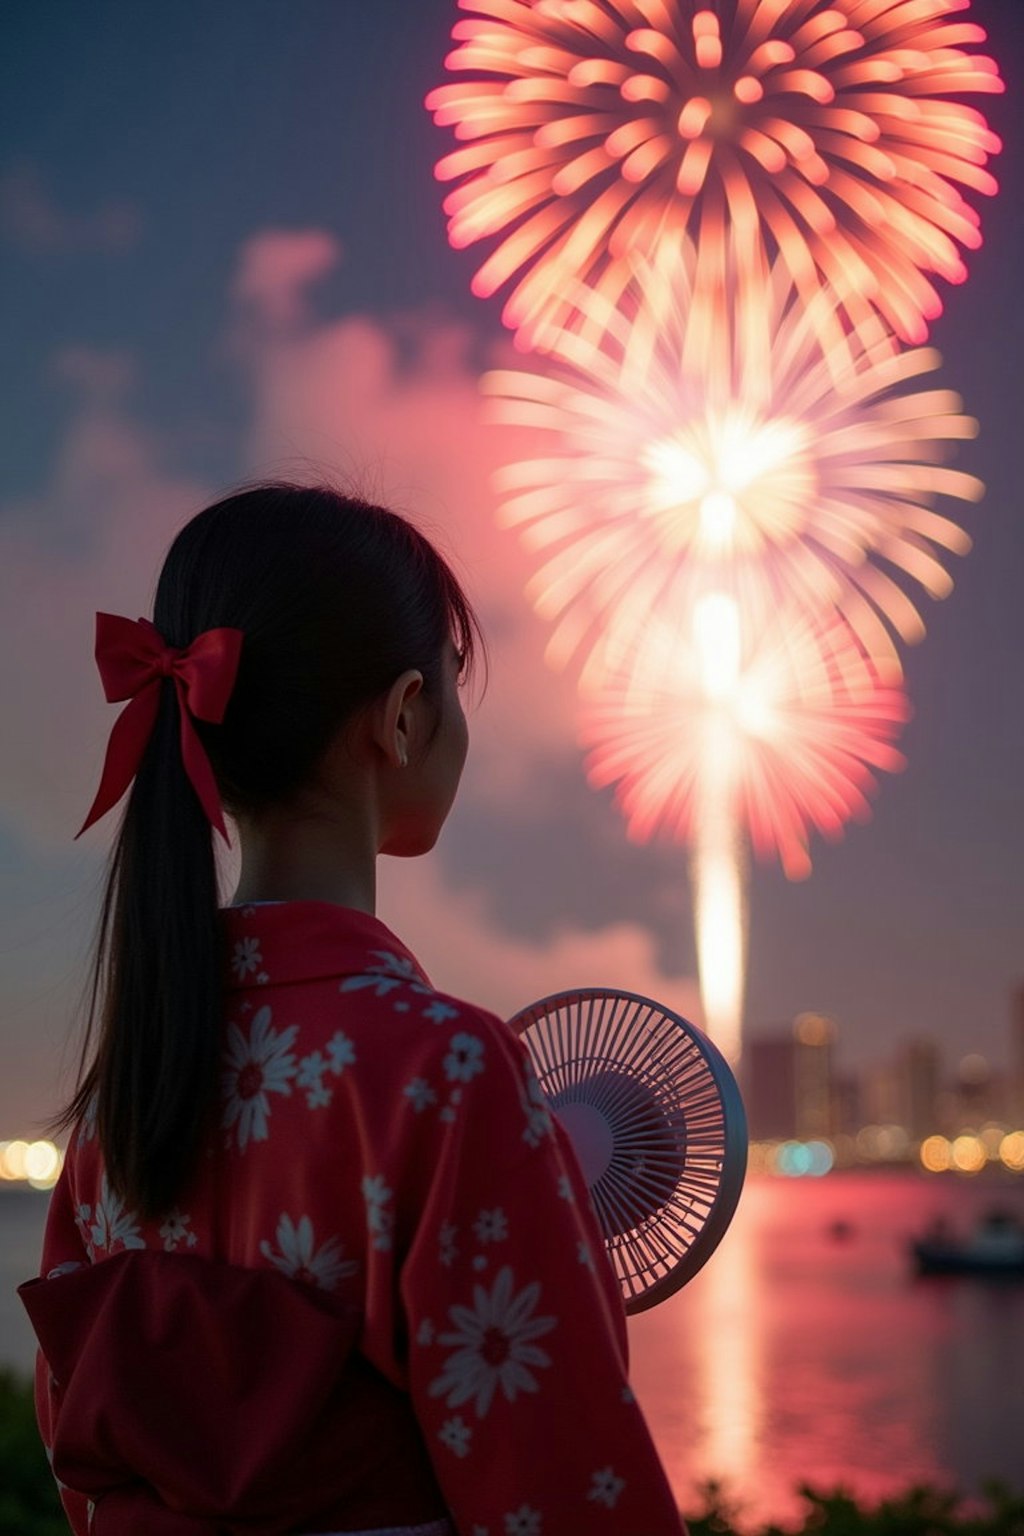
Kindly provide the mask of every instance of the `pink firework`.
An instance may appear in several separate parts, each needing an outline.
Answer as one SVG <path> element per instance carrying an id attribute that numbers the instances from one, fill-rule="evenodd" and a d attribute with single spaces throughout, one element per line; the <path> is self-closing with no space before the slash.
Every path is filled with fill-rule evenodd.
<path id="1" fill-rule="evenodd" d="M 699 247 L 706 272 L 716 281 L 734 245 L 746 284 L 758 282 L 766 255 L 781 257 L 806 302 L 820 278 L 829 280 L 850 327 L 875 338 L 879 316 L 904 341 L 921 342 L 942 304 L 932 277 L 958 283 L 967 275 L 959 251 L 980 246 L 979 216 L 961 190 L 990 195 L 997 186 L 985 163 L 1001 146 L 980 112 L 952 98 L 1004 89 L 994 60 L 968 50 L 986 39 L 981 26 L 952 19 L 970 0 L 719 0 L 714 8 L 694 0 L 458 0 L 469 16 L 455 25 L 447 67 L 462 77 L 429 93 L 426 106 L 465 143 L 437 164 L 438 179 L 457 183 L 444 202 L 453 246 L 498 240 L 472 284 L 482 297 L 517 279 L 502 316 L 530 346 L 537 322 L 560 325 L 565 283 L 581 276 L 615 303 L 629 277 L 628 254 L 685 232 Z"/>
<path id="2" fill-rule="evenodd" d="M 904 588 L 908 580 L 938 598 L 953 586 L 942 559 L 970 548 L 968 535 L 933 508 L 938 495 L 977 500 L 984 491 L 978 479 L 943 464 L 954 441 L 975 436 L 977 426 L 951 390 L 913 387 L 941 361 L 931 348 L 877 357 L 846 345 L 838 362 L 820 348 L 820 311 L 834 309 L 826 288 L 809 307 L 798 302 L 786 267 L 778 262 L 758 295 L 736 304 L 725 289 L 699 299 L 696 253 L 664 244 L 653 262 L 635 262 L 635 281 L 615 307 L 579 284 L 569 292 L 578 312 L 602 337 L 596 348 L 573 326 L 549 336 L 544 372 L 501 370 L 486 375 L 482 386 L 497 421 L 530 430 L 532 451 L 497 472 L 502 522 L 517 529 L 538 563 L 528 591 L 540 615 L 556 623 L 548 655 L 556 666 L 589 654 L 591 676 L 604 665 L 611 634 L 642 633 L 652 613 L 681 613 L 709 584 L 734 596 L 754 631 L 782 605 L 841 614 L 870 653 L 900 667 L 892 634 L 912 643 L 923 635 L 922 619 Z"/>
<path id="3" fill-rule="evenodd" d="M 583 695 L 580 732 L 590 781 L 596 788 L 613 784 L 632 839 L 642 842 L 659 835 L 696 846 L 709 815 L 719 806 L 730 825 L 745 829 L 759 858 L 778 857 L 790 878 L 802 878 L 810 872 L 809 841 L 813 832 L 838 840 L 848 820 L 868 820 L 877 771 L 898 772 L 906 763 L 893 745 L 911 711 L 903 689 L 884 679 L 840 618 L 820 624 L 805 613 L 782 611 L 754 641 L 743 641 L 738 616 L 730 627 L 730 600 L 714 594 L 694 605 L 690 627 L 656 618 L 597 689 Z"/>

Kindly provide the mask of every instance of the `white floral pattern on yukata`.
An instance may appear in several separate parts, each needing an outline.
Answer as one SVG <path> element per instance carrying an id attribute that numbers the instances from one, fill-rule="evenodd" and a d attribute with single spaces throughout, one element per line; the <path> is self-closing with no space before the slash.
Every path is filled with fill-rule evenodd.
<path id="1" fill-rule="evenodd" d="M 476 1075 L 484 1071 L 484 1042 L 477 1037 L 466 1033 L 459 1033 L 452 1036 L 449 1042 L 449 1049 L 443 1061 L 446 1078 L 452 1082 L 468 1082 Z"/>
<path id="2" fill-rule="evenodd" d="M 327 1064 L 321 1052 L 318 1050 L 300 1060 L 296 1076 L 297 1085 L 308 1090 L 306 1095 L 308 1107 L 313 1108 L 324 1107 L 330 1102 L 333 1090 L 323 1084 L 323 1075 L 327 1068 Z"/>
<path id="3" fill-rule="evenodd" d="M 539 1146 L 544 1137 L 553 1135 L 553 1124 L 549 1107 L 531 1064 L 528 1061 L 525 1065 L 525 1083 L 520 1083 L 520 1096 L 527 1123 L 523 1133 L 523 1138 L 532 1149 Z"/>
<path id="4" fill-rule="evenodd" d="M 431 1022 L 439 1024 L 455 1018 L 459 1017 L 459 1010 L 450 1004 L 439 998 L 435 999 L 422 1009 L 422 1016 L 426 1018 Z"/>
<path id="5" fill-rule="evenodd" d="M 183 1214 L 175 1205 L 159 1228 L 159 1235 L 164 1241 L 164 1250 L 175 1251 L 179 1242 L 184 1239 L 189 1248 L 197 1245 L 197 1234 L 189 1229 L 190 1215 Z"/>
<path id="6" fill-rule="evenodd" d="M 122 1199 L 110 1189 L 105 1171 L 101 1179 L 100 1199 L 94 1209 L 87 1204 L 80 1204 L 77 1209 L 76 1220 L 91 1261 L 98 1251 L 113 1253 L 118 1242 L 125 1249 L 145 1249 L 146 1243 L 139 1231 L 139 1220 L 135 1212 L 125 1210 Z"/>
<path id="7" fill-rule="evenodd" d="M 335 1291 L 339 1280 L 355 1273 L 358 1267 L 356 1260 L 343 1259 L 344 1246 L 338 1236 L 332 1237 L 316 1251 L 313 1223 L 308 1215 L 301 1216 L 296 1226 L 286 1213 L 282 1213 L 276 1231 L 276 1239 L 280 1252 L 276 1254 L 267 1239 L 262 1239 L 259 1245 L 261 1253 L 283 1274 L 298 1281 L 313 1284 L 324 1290 Z"/>
<path id="8" fill-rule="evenodd" d="M 473 1431 L 465 1422 L 460 1414 L 445 1421 L 438 1433 L 438 1438 L 459 1457 L 463 1457 L 468 1454 Z"/>
<path id="9" fill-rule="evenodd" d="M 234 944 L 231 965 L 239 982 L 243 981 L 250 971 L 255 973 L 262 962 L 262 956 L 259 946 L 259 940 L 254 937 L 243 937 Z"/>
<path id="10" fill-rule="evenodd" d="M 375 996 L 382 997 L 390 995 L 406 984 L 417 994 L 432 996 L 434 991 L 422 979 L 411 959 L 385 951 L 371 951 L 377 958 L 378 964 L 367 966 L 366 971 L 358 975 L 345 977 L 339 985 L 339 990 L 345 992 L 368 988 L 373 990 Z"/>
<path id="11" fill-rule="evenodd" d="M 228 1026 L 226 1048 L 221 1058 L 227 1064 L 222 1074 L 222 1092 L 225 1103 L 222 1128 L 236 1127 L 239 1150 L 244 1152 L 248 1142 L 268 1139 L 269 1092 L 291 1095 L 291 1080 L 297 1076 L 296 1059 L 289 1051 L 298 1033 L 298 1026 L 293 1024 L 279 1032 L 271 1027 L 271 1007 L 264 1005 L 258 1009 L 251 1022 L 248 1038 L 239 1025 L 232 1023 Z M 226 1146 L 231 1147 L 234 1136 L 226 1138 Z"/>
<path id="12" fill-rule="evenodd" d="M 411 959 L 388 951 L 370 951 L 378 963 L 368 965 L 363 973 L 345 978 L 338 984 L 341 992 L 370 989 L 377 998 L 394 997 L 392 1005 L 396 1012 L 409 1013 L 414 1006 L 405 992 L 411 992 L 416 1000 L 427 998 L 427 1002 L 417 1008 L 421 1016 L 434 1024 L 441 1024 L 459 1017 L 460 1011 L 453 1003 L 438 996 L 433 988 L 423 980 Z"/>
<path id="13" fill-rule="evenodd" d="M 327 1060 L 321 1051 L 316 1050 L 299 1062 L 296 1078 L 297 1085 L 307 1089 L 307 1104 L 312 1109 L 323 1107 L 330 1103 L 334 1090 L 323 1082 L 324 1075 L 329 1072 L 337 1077 L 343 1073 L 346 1067 L 356 1062 L 355 1044 L 339 1029 L 327 1044 Z"/>
<path id="14" fill-rule="evenodd" d="M 354 1064 L 356 1060 L 355 1046 L 348 1036 L 342 1031 L 338 1029 L 327 1044 L 327 1054 L 330 1059 L 330 1069 L 337 1077 L 342 1074 L 346 1066 Z"/>
<path id="15" fill-rule="evenodd" d="M 86 1267 L 83 1261 L 70 1260 L 62 1262 L 49 1270 L 46 1276 L 47 1279 L 55 1278 L 61 1275 L 71 1273 L 75 1271 Z"/>
<path id="16" fill-rule="evenodd" d="M 437 1102 L 437 1095 L 433 1088 L 421 1077 L 416 1077 L 404 1086 L 403 1092 L 417 1113 L 422 1112 L 428 1104 Z"/>
<path id="17" fill-rule="evenodd" d="M 539 1511 L 523 1503 L 518 1510 L 507 1513 L 504 1519 L 505 1536 L 543 1536 L 541 1515 Z"/>
<path id="18" fill-rule="evenodd" d="M 537 1392 L 538 1382 L 528 1367 L 550 1367 L 552 1358 L 533 1341 L 554 1329 L 558 1320 L 553 1316 L 531 1316 L 540 1296 L 540 1284 L 534 1280 L 515 1296 L 513 1270 L 507 1265 L 500 1270 L 489 1293 L 482 1284 L 473 1286 L 473 1307 L 458 1304 L 447 1309 L 456 1329 L 437 1335 L 437 1344 L 458 1347 L 445 1361 L 441 1374 L 431 1381 L 428 1390 L 431 1397 L 444 1394 L 447 1407 L 458 1407 L 472 1399 L 476 1415 L 482 1418 L 489 1409 L 499 1385 L 508 1401 L 513 1401 L 518 1392 Z"/>
<path id="19" fill-rule="evenodd" d="M 474 1233 L 482 1244 L 504 1241 L 508 1238 L 508 1220 L 504 1211 L 499 1207 L 492 1210 L 481 1210 L 473 1226 Z"/>
<path id="20" fill-rule="evenodd" d="M 611 1466 L 607 1466 L 592 1473 L 592 1485 L 587 1498 L 604 1503 L 609 1509 L 614 1506 L 626 1485 L 624 1479 L 616 1475 Z"/>
<path id="21" fill-rule="evenodd" d="M 361 1187 L 366 1202 L 368 1223 L 373 1249 L 387 1251 L 392 1247 L 391 1230 L 394 1220 L 394 1212 L 385 1208 L 392 1198 L 393 1191 L 388 1187 L 382 1174 L 372 1176 L 364 1176 Z"/>

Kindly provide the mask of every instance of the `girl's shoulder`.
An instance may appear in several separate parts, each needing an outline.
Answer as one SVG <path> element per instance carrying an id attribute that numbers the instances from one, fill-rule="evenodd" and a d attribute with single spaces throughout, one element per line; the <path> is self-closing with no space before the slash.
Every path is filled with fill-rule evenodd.
<path id="1" fill-rule="evenodd" d="M 407 1074 L 401 1090 L 423 1121 L 432 1121 L 442 1143 L 453 1136 L 463 1158 L 477 1144 L 508 1166 L 516 1165 L 553 1135 L 552 1118 L 526 1045 L 511 1026 L 492 1011 L 451 994 L 433 992 L 429 1027 L 418 1031 L 407 1060 L 417 1063 Z"/>
<path id="2" fill-rule="evenodd" d="M 464 1080 L 469 1081 L 483 1073 L 485 1060 L 494 1072 L 521 1077 L 529 1057 L 523 1044 L 511 1026 L 488 1008 L 455 994 L 439 990 L 422 977 L 398 968 L 386 968 L 383 959 L 380 966 L 364 974 L 342 978 L 338 984 L 339 999 L 338 1018 L 350 1017 L 357 1028 L 360 1020 L 369 1028 L 384 1026 L 403 1057 L 428 1061 L 453 1059 L 447 1063 L 454 1072 L 453 1057 L 465 1058 Z M 371 1000 L 374 1005 L 372 1015 L 366 1004 Z M 473 1070 L 471 1063 L 479 1063 L 479 1070 Z"/>

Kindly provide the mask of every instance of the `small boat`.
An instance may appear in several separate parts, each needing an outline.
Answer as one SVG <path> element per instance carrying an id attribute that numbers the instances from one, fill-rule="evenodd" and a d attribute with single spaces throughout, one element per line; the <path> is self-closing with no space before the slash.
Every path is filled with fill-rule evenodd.
<path id="1" fill-rule="evenodd" d="M 978 1225 L 971 1237 L 965 1240 L 955 1234 L 943 1217 L 937 1217 L 923 1235 L 912 1240 L 911 1247 L 919 1273 L 932 1275 L 951 1274 L 1024 1278 L 1024 1226 L 1010 1213 L 999 1209 L 988 1212 Z"/>
<path id="2" fill-rule="evenodd" d="M 826 1229 L 828 1236 L 835 1241 L 840 1242 L 848 1241 L 854 1236 L 855 1230 L 853 1223 L 846 1218 L 841 1217 L 831 1220 Z"/>

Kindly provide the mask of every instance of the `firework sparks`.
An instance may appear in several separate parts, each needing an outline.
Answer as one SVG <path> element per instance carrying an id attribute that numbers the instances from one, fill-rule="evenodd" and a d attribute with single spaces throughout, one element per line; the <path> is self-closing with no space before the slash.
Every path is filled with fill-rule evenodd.
<path id="1" fill-rule="evenodd" d="M 739 1061 L 746 943 L 746 884 L 743 878 L 744 859 L 737 812 L 738 782 L 737 726 L 742 723 L 743 647 L 740 613 L 734 601 L 720 593 L 710 593 L 701 598 L 693 610 L 691 681 L 696 683 L 703 703 L 702 736 L 702 759 L 695 786 L 696 815 L 691 865 L 697 956 L 706 1025 L 731 1062 Z M 608 763 L 599 750 L 591 770 L 599 776 Z M 659 668 L 659 657 L 649 654 L 647 662 Z"/>
<path id="2" fill-rule="evenodd" d="M 691 863 L 697 958 L 705 1026 L 730 1062 L 736 1064 L 741 1056 L 744 981 L 746 972 L 746 885 L 743 871 L 744 855 L 737 827 L 730 821 L 724 804 L 719 815 L 708 811 L 702 821 Z"/>
<path id="3" fill-rule="evenodd" d="M 530 346 L 537 323 L 563 323 L 566 281 L 583 276 L 614 304 L 630 279 L 628 253 L 685 232 L 699 245 L 703 267 L 714 282 L 732 249 L 740 252 L 742 282 L 759 281 L 766 254 L 778 254 L 806 302 L 822 278 L 830 282 L 850 326 L 877 343 L 879 314 L 903 341 L 922 342 L 942 303 L 932 277 L 957 284 L 966 274 L 960 251 L 981 245 L 980 218 L 961 190 L 990 196 L 997 188 L 986 162 L 1002 147 L 979 111 L 950 98 L 1004 89 L 994 60 L 968 50 L 986 39 L 982 27 L 952 18 L 968 0 L 736 0 L 715 8 L 683 0 L 458 0 L 470 16 L 456 23 L 446 67 L 463 77 L 430 92 L 426 105 L 464 144 L 437 164 L 437 179 L 457 183 L 445 201 L 451 243 L 458 248 L 497 237 L 498 244 L 474 277 L 474 292 L 486 297 L 520 274 L 502 315 Z"/>
<path id="4" fill-rule="evenodd" d="M 503 522 L 518 529 L 539 563 L 528 592 L 542 616 L 555 622 L 548 655 L 556 666 L 589 651 L 591 674 L 605 665 L 613 634 L 619 647 L 644 631 L 652 612 L 689 612 L 695 585 L 731 593 L 754 632 L 782 604 L 842 613 L 869 652 L 899 667 L 893 636 L 915 642 L 924 632 L 919 613 L 896 576 L 916 583 L 932 597 L 945 597 L 953 584 L 942 557 L 971 547 L 966 533 L 932 508 L 937 494 L 977 501 L 984 489 L 976 478 L 942 464 L 953 440 L 974 437 L 977 427 L 950 390 L 911 388 L 941 361 L 931 348 L 874 357 L 856 349 L 837 363 L 819 348 L 816 309 L 801 304 L 785 268 L 777 263 L 763 292 L 740 303 L 698 296 L 694 250 L 668 244 L 653 262 L 635 263 L 636 282 L 617 307 L 577 284 L 573 301 L 603 339 L 596 348 L 572 330 L 547 336 L 551 356 L 545 373 L 495 371 L 482 380 L 495 419 L 544 433 L 551 445 L 547 455 L 522 459 L 497 472 Z M 823 289 L 815 302 L 828 308 L 831 296 Z"/>
<path id="5" fill-rule="evenodd" d="M 777 855 L 790 879 L 802 878 L 810 872 L 809 841 L 813 832 L 837 840 L 850 819 L 868 820 L 877 771 L 899 772 L 905 761 L 893 745 L 910 713 L 905 693 L 863 650 L 841 619 L 822 625 L 805 613 L 781 612 L 768 630 L 749 640 L 741 635 L 739 610 L 726 594 L 710 592 L 693 606 L 690 632 L 662 618 L 650 624 L 641 643 L 630 647 L 618 669 L 583 697 L 580 728 L 590 782 L 596 787 L 613 785 L 631 837 L 640 842 L 661 834 L 710 853 L 722 886 L 737 831 L 748 831 L 753 850 L 761 859 Z"/>

